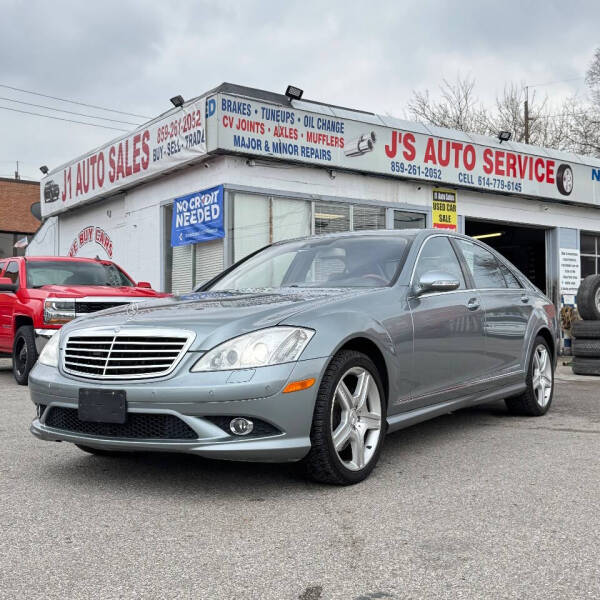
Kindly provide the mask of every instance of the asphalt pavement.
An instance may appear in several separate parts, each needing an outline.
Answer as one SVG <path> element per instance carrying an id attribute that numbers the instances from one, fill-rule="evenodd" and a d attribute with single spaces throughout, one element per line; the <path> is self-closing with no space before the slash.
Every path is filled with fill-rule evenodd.
<path id="1" fill-rule="evenodd" d="M 377 468 L 367 482 L 346 489 L 305 482 L 290 466 L 217 462 L 184 455 L 138 454 L 106 458 L 89 456 L 70 444 L 38 441 L 27 431 L 34 412 L 26 388 L 17 386 L 6 368 L 0 374 L 0 598 L 249 599 L 350 600 L 440 598 L 582 599 L 600 598 L 600 380 L 559 380 L 553 406 L 546 418 L 509 417 L 502 402 L 454 413 L 388 436 Z"/>

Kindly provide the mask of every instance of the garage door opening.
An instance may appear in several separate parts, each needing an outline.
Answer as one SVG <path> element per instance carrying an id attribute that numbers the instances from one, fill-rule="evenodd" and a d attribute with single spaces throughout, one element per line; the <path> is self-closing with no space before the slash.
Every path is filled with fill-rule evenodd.
<path id="1" fill-rule="evenodd" d="M 465 234 L 480 239 L 493 248 L 509 260 L 541 290 L 546 294 L 546 229 L 518 226 L 494 222 L 465 219 Z"/>

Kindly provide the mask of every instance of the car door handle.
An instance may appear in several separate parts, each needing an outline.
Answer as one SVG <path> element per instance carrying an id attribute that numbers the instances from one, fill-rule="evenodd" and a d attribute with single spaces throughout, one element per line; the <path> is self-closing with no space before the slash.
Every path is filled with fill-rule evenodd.
<path id="1" fill-rule="evenodd" d="M 476 298 L 472 298 L 468 301 L 467 306 L 468 310 L 476 310 L 480 307 L 480 303 L 478 299 Z"/>
<path id="2" fill-rule="evenodd" d="M 529 297 L 525 295 L 522 295 L 520 299 L 522 303 L 528 303 L 529 301 Z"/>

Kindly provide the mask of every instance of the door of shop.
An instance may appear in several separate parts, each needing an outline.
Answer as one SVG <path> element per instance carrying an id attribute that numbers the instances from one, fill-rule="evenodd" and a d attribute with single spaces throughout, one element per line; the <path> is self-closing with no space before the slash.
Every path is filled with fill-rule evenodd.
<path id="1" fill-rule="evenodd" d="M 465 218 L 465 234 L 480 240 L 493 248 L 517 267 L 535 285 L 546 294 L 548 293 L 546 251 L 546 234 L 548 230 L 543 228 L 523 226 L 493 221 L 487 221 Z"/>

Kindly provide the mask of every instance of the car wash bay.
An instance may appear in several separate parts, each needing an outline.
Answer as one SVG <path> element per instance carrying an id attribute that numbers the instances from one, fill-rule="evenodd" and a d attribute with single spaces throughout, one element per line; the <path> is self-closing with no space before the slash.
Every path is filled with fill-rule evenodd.
<path id="1" fill-rule="evenodd" d="M 465 218 L 465 234 L 481 240 L 496 250 L 510 261 L 542 291 L 547 294 L 546 257 L 546 236 L 548 229 L 537 227 L 530 227 L 495 221 L 478 220 Z"/>

